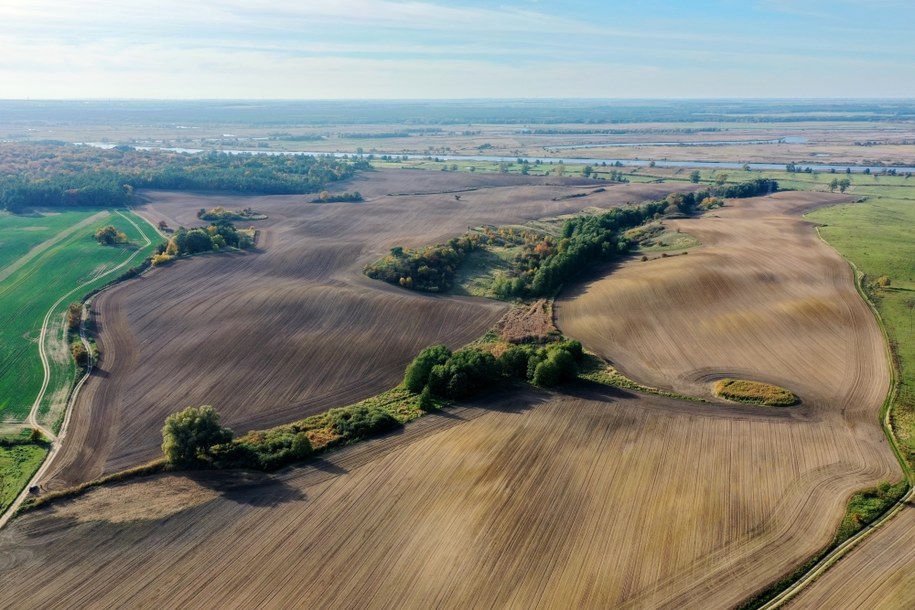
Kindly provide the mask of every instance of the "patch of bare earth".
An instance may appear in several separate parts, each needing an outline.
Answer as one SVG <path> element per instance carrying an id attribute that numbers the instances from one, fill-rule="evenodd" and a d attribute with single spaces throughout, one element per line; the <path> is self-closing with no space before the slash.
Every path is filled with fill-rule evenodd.
<path id="1" fill-rule="evenodd" d="M 512 343 L 535 342 L 544 342 L 558 335 L 558 331 L 553 323 L 552 304 L 545 299 L 540 299 L 532 303 L 513 307 L 495 326 L 501 340 Z"/>

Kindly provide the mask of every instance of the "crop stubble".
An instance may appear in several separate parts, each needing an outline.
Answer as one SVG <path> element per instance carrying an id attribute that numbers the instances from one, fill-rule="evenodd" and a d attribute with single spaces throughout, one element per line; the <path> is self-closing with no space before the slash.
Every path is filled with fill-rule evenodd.
<path id="1" fill-rule="evenodd" d="M 740 266 L 756 282 L 720 281 L 691 321 L 618 359 L 629 372 L 648 354 L 660 358 L 671 345 L 716 340 L 717 350 L 698 349 L 667 369 L 673 386 L 693 389 L 696 368 L 715 374 L 718 350 L 741 356 L 727 334 L 705 335 L 699 318 L 714 316 L 716 298 L 742 297 L 761 306 L 799 289 L 788 278 L 805 270 L 816 289 L 838 303 L 846 316 L 828 333 L 799 306 L 755 313 L 788 318 L 755 339 L 755 376 L 775 375 L 800 394 L 805 405 L 791 410 L 691 404 L 584 385 L 561 395 L 533 392 L 510 394 L 419 420 L 400 433 L 352 447 L 315 463 L 243 485 L 236 474 L 172 475 L 91 491 L 81 498 L 22 517 L 0 535 L 0 602 L 27 599 L 33 607 L 136 605 L 162 607 L 510 607 L 728 607 L 801 562 L 831 538 L 850 492 L 899 472 L 875 419 L 888 380 L 877 328 L 856 296 L 845 264 L 824 243 L 804 240 L 809 229 L 795 214 L 823 198 L 792 194 L 734 204 L 735 232 L 743 220 L 758 219 L 755 241 L 782 240 L 764 253 L 718 243 L 714 217 L 695 221 L 708 252 L 636 265 L 672 266 L 695 277 Z M 584 290 L 584 295 L 563 302 L 558 321 L 568 333 L 575 304 L 604 289 L 592 304 L 607 316 L 677 316 L 655 283 L 675 283 L 676 276 L 654 271 L 638 310 L 617 307 L 631 267 L 627 266 Z M 808 368 L 793 372 L 770 352 L 786 349 L 787 330 L 812 339 L 796 346 Z M 607 340 L 593 322 L 580 337 L 612 359 L 626 334 Z M 665 383 L 668 379 L 646 366 L 641 382 Z M 749 273 L 763 263 L 784 287 L 774 291 L 772 274 Z M 680 306 L 691 304 L 689 289 L 681 288 Z M 815 363 L 840 369 L 814 372 Z M 695 280 L 692 291 L 708 290 Z M 805 248 L 789 247 L 797 238 Z"/>

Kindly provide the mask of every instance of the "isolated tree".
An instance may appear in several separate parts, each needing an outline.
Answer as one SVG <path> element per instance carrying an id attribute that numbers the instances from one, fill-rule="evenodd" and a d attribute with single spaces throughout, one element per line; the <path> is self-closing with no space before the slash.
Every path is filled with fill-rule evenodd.
<path id="1" fill-rule="evenodd" d="M 834 192 L 835 190 L 839 188 L 839 181 L 837 178 L 833 178 L 829 185 L 830 192 Z"/>
<path id="2" fill-rule="evenodd" d="M 586 165 L 582 171 L 582 175 L 587 178 L 588 178 L 592 175 L 593 171 L 593 170 L 592 166 L 588 165 Z"/>
<path id="3" fill-rule="evenodd" d="M 128 239 L 125 233 L 118 231 L 116 227 L 112 225 L 107 225 L 96 230 L 95 239 L 100 243 L 104 245 L 111 245 L 127 243 Z"/>
<path id="4" fill-rule="evenodd" d="M 84 345 L 80 342 L 76 342 L 71 345 L 71 353 L 73 358 L 77 365 L 81 367 L 89 363 L 89 354 Z"/>
<path id="5" fill-rule="evenodd" d="M 218 414 L 212 406 L 206 405 L 199 407 L 189 407 L 166 418 L 162 432 L 163 436 L 162 450 L 168 463 L 175 466 L 195 466 L 205 460 L 213 446 L 231 441 L 233 435 L 231 430 L 220 426 Z"/>
<path id="6" fill-rule="evenodd" d="M 715 179 L 715 181 L 718 186 L 722 186 L 727 182 L 728 176 L 727 174 L 721 173 L 723 174 L 718 174 Z"/>
<path id="7" fill-rule="evenodd" d="M 877 278 L 876 283 L 880 288 L 886 288 L 891 286 L 891 278 L 886 275 L 882 275 Z"/>
<path id="8" fill-rule="evenodd" d="M 851 186 L 851 182 L 849 178 L 844 178 L 838 182 L 838 186 L 841 193 L 843 193 Z"/>
<path id="9" fill-rule="evenodd" d="M 74 302 L 69 304 L 67 312 L 67 324 L 68 330 L 73 331 L 79 328 L 83 309 L 82 303 L 78 302 Z"/>
<path id="10" fill-rule="evenodd" d="M 700 174 L 699 170 L 695 170 L 691 172 L 690 177 L 690 182 L 695 183 L 693 184 L 699 183 L 701 175 Z"/>

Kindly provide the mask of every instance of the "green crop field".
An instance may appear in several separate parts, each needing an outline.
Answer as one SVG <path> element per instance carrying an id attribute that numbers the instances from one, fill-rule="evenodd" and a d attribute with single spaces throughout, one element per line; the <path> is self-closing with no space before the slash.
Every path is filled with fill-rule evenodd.
<path id="1" fill-rule="evenodd" d="M 3 241 L 0 287 L 0 420 L 6 423 L 25 419 L 42 386 L 43 370 L 39 354 L 38 341 L 46 315 L 54 305 L 54 310 L 49 317 L 46 346 L 52 373 L 48 397 L 64 398 L 73 378 L 74 370 L 65 340 L 65 310 L 70 302 L 80 300 L 86 293 L 112 280 L 129 267 L 142 261 L 154 247 L 147 244 L 154 232 L 142 220 L 130 213 L 121 214 L 96 209 L 73 211 L 42 216 L 17 216 L 5 214 L 0 217 L 0 237 Z M 125 246 L 101 246 L 92 237 L 97 228 L 111 223 L 129 236 L 130 244 Z M 47 246 L 36 252 L 34 248 L 40 244 Z M 131 218 L 140 228 L 135 227 L 125 216 Z M 25 227 L 42 227 L 33 231 Z"/>

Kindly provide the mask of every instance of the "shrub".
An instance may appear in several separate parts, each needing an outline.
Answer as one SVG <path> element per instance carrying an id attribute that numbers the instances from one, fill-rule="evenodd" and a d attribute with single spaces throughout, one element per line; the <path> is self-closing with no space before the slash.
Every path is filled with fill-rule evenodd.
<path id="1" fill-rule="evenodd" d="M 438 364 L 432 367 L 429 376 L 428 384 L 431 392 L 436 395 L 455 399 L 467 397 L 488 386 L 499 377 L 500 370 L 494 357 L 489 352 L 482 352 L 475 349 L 465 349 L 454 353 L 444 364 Z"/>
<path id="2" fill-rule="evenodd" d="M 527 378 L 528 361 L 530 357 L 532 350 L 519 346 L 511 346 L 502 353 L 498 359 L 498 364 L 503 375 L 510 378 L 525 379 Z"/>
<path id="3" fill-rule="evenodd" d="M 353 440 L 360 439 L 373 434 L 378 434 L 396 428 L 401 425 L 392 415 L 378 407 L 370 407 L 362 405 L 347 409 L 335 409 L 328 412 L 328 418 L 331 428 L 334 432 L 347 440 Z"/>
<path id="4" fill-rule="evenodd" d="M 81 321 L 83 307 L 81 302 L 74 302 L 69 304 L 67 312 L 67 328 L 71 331 L 78 329 Z"/>
<path id="5" fill-rule="evenodd" d="M 421 410 L 427 412 L 433 410 L 435 407 L 435 405 L 428 385 L 423 388 L 420 396 L 418 405 Z"/>
<path id="6" fill-rule="evenodd" d="M 577 375 L 577 369 L 573 355 L 564 349 L 560 348 L 547 349 L 547 357 L 536 365 L 532 378 L 532 382 L 536 385 L 543 387 L 551 387 L 563 382 L 573 380 Z"/>
<path id="7" fill-rule="evenodd" d="M 120 231 L 114 225 L 107 225 L 96 230 L 95 234 L 95 238 L 100 244 L 109 245 L 126 244 L 128 241 L 126 234 Z"/>
<path id="8" fill-rule="evenodd" d="M 88 365 L 89 355 L 85 347 L 81 342 L 76 342 L 71 345 L 71 353 L 74 360 L 78 366 L 82 367 Z"/>

